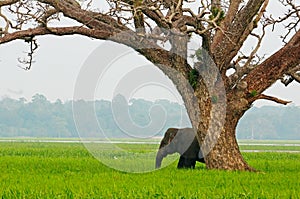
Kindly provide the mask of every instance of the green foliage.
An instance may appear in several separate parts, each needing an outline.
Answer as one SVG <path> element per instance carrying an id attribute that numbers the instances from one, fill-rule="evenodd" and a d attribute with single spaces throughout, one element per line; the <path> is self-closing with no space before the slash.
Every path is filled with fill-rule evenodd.
<path id="1" fill-rule="evenodd" d="M 217 25 L 221 25 L 220 24 L 225 17 L 225 12 L 216 7 L 212 7 L 210 11 L 211 11 L 211 15 L 209 17 L 210 20 L 212 20 L 219 16 L 219 17 L 216 22 Z"/>
<path id="2" fill-rule="evenodd" d="M 203 57 L 202 48 L 200 48 L 196 50 L 194 55 L 193 53 L 192 55 L 191 53 L 190 58 L 192 58 L 192 59 L 196 57 L 196 58 L 198 61 L 202 61 Z"/>
<path id="3" fill-rule="evenodd" d="M 189 82 L 193 89 L 196 89 L 198 83 L 199 71 L 198 73 L 197 69 L 192 69 L 189 73 L 188 80 L 189 78 Z"/>
<path id="4" fill-rule="evenodd" d="M 198 61 L 201 61 L 202 59 L 203 54 L 202 53 L 202 48 L 200 48 L 195 51 L 195 55 Z"/>
<path id="5" fill-rule="evenodd" d="M 143 0 L 134 0 L 134 6 L 138 6 L 142 5 Z"/>
<path id="6" fill-rule="evenodd" d="M 215 95 L 211 97 L 211 99 L 212 103 L 216 104 L 218 101 L 218 96 L 215 96 Z"/>
<path id="7" fill-rule="evenodd" d="M 102 164 L 87 152 L 83 145 L 79 144 L 45 143 L 1 143 L 0 145 L 0 152 L 1 156 L 0 161 L 1 168 L 0 183 L 0 198 L 6 199 L 17 198 L 47 198 L 51 199 L 62 198 L 165 198 L 284 198 L 298 198 L 299 189 L 300 163 L 300 154 L 278 153 L 245 153 L 243 157 L 253 166 L 263 172 L 260 173 L 218 171 L 206 170 L 203 164 L 197 163 L 195 170 L 176 170 L 176 162 L 165 168 L 152 172 L 139 174 L 135 174 L 120 172 L 109 168 Z M 140 145 L 121 145 L 127 150 L 136 150 L 144 147 Z M 152 149 L 157 149 L 158 145 L 152 145 Z"/>
<path id="8" fill-rule="evenodd" d="M 254 97 L 257 96 L 258 92 L 256 90 L 252 90 L 250 94 L 252 96 L 250 97 Z"/>

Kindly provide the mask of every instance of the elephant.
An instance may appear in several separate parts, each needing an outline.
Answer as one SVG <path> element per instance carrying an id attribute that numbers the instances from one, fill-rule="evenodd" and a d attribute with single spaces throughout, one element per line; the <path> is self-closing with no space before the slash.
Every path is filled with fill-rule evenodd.
<path id="1" fill-rule="evenodd" d="M 156 156 L 156 168 L 160 168 L 163 158 L 170 154 L 176 153 L 177 151 L 180 155 L 180 158 L 178 163 L 177 168 L 189 168 L 193 169 L 195 168 L 196 160 L 200 162 L 205 163 L 200 146 L 192 128 L 185 128 L 181 129 L 173 128 L 169 128 L 166 132 L 163 138 L 160 143 L 159 149 Z"/>

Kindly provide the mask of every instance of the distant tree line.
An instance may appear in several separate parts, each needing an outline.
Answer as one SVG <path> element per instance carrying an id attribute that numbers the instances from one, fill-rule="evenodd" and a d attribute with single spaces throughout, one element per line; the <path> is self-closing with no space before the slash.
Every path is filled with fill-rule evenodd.
<path id="1" fill-rule="evenodd" d="M 95 137 L 99 137 L 99 131 L 103 131 L 107 137 L 128 137 L 127 132 L 123 132 L 124 129 L 120 129 L 118 123 L 115 121 L 118 113 L 112 111 L 112 102 L 106 100 L 86 101 L 82 100 L 73 102 L 73 101 L 63 102 L 59 99 L 54 102 L 48 101 L 46 97 L 40 94 L 37 94 L 32 97 L 32 100 L 28 102 L 23 97 L 17 100 L 9 98 L 0 99 L 0 137 L 17 137 L 21 136 L 28 137 L 76 137 L 80 136 Z M 165 120 L 162 128 L 155 134 L 158 136 L 162 135 L 166 129 L 172 126 L 179 127 L 186 127 L 190 125 L 185 109 L 182 105 L 166 100 L 160 100 L 152 102 L 141 99 L 133 99 L 127 104 L 130 118 L 135 125 L 142 127 L 146 127 L 151 121 L 149 114 L 155 115 L 155 109 L 153 114 L 152 108 L 158 106 L 162 108 L 168 117 L 161 119 Z M 84 126 L 84 133 L 78 134 L 73 117 L 72 105 L 79 106 L 84 110 L 92 106 L 94 107 L 96 117 L 101 128 L 91 123 L 90 118 L 86 118 L 83 114 L 80 124 Z M 115 107 L 122 106 L 125 99 L 123 96 L 118 95 L 113 99 Z M 142 136 L 145 132 L 136 132 Z M 146 129 L 151 132 L 150 128 Z M 154 117 L 159 119 L 159 116 Z"/>
<path id="2" fill-rule="evenodd" d="M 33 137 L 77 137 L 76 133 L 76 129 L 73 121 L 72 112 L 72 103 L 70 102 L 62 103 L 61 99 L 56 101 L 57 102 L 52 103 L 44 96 L 39 94 L 35 94 L 30 102 L 26 102 L 26 99 L 22 98 L 18 100 L 11 99 L 9 98 L 5 98 L 0 101 L 0 136 L 5 137 L 14 137 L 18 136 Z"/>
<path id="3" fill-rule="evenodd" d="M 238 125 L 237 130 L 237 138 L 242 139 L 296 139 L 300 140 L 300 106 L 264 106 L 259 108 L 253 107 L 243 116 Z"/>
<path id="4" fill-rule="evenodd" d="M 121 128 L 119 124 L 126 123 L 126 117 L 119 114 L 112 110 L 112 106 L 119 108 L 126 105 L 132 122 L 141 129 L 145 126 L 145 131 L 141 130 L 132 136 L 145 137 L 153 135 L 153 128 L 149 125 L 153 119 L 159 120 L 163 120 L 163 125 L 159 132 L 155 132 L 155 136 L 161 136 L 170 127 L 189 127 L 190 123 L 185 109 L 182 105 L 166 100 L 158 100 L 154 102 L 141 99 L 133 99 L 124 105 L 125 97 L 118 95 L 111 101 L 106 100 L 86 101 L 82 100 L 74 102 L 72 101 L 62 102 L 60 99 L 53 102 L 48 101 L 46 97 L 40 94 L 32 96 L 32 100 L 28 102 L 23 97 L 17 100 L 9 98 L 3 98 L 0 102 L 0 137 L 65 137 L 77 137 L 81 136 L 92 137 L 99 137 L 99 131 L 103 131 L 106 137 L 128 137 L 128 133 Z M 300 139 L 300 107 L 294 106 L 280 107 L 267 106 L 259 108 L 254 107 L 249 110 L 240 121 L 237 130 L 239 139 Z M 80 106 L 83 108 L 93 105 L 96 117 L 101 128 L 91 124 L 89 118 L 83 117 L 82 124 L 86 133 L 79 135 L 73 118 L 73 105 Z M 161 114 L 155 114 L 162 110 L 166 114 L 164 118 Z M 130 131 L 134 131 L 134 127 L 130 129 L 124 129 Z M 159 110 L 154 107 L 159 107 Z"/>

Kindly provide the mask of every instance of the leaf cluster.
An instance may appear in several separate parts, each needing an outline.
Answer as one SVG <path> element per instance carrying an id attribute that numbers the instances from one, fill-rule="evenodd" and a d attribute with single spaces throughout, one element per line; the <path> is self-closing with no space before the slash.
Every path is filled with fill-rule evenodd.
<path id="1" fill-rule="evenodd" d="M 193 89 L 197 89 L 196 88 L 198 84 L 198 82 L 199 72 L 196 70 L 198 69 L 192 69 L 189 73 L 188 80 L 189 78 L 189 82 Z"/>
<path id="2" fill-rule="evenodd" d="M 213 20 L 217 18 L 216 23 L 217 25 L 221 25 L 220 24 L 225 17 L 225 12 L 221 9 L 216 7 L 212 7 L 210 11 L 211 11 L 211 15 L 209 17 L 210 20 Z"/>

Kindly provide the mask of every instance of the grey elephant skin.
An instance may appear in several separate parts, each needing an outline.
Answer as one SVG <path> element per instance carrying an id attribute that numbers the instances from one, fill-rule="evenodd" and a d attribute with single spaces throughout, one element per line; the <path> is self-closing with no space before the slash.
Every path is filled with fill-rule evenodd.
<path id="1" fill-rule="evenodd" d="M 195 168 L 196 161 L 200 162 L 205 163 L 198 141 L 192 128 L 185 128 L 181 129 L 173 128 L 169 128 L 166 132 L 160 144 L 159 149 L 156 156 L 156 163 L 155 167 L 160 169 L 163 158 L 170 154 L 176 153 L 176 152 L 180 154 L 180 158 L 178 163 L 177 168 L 191 168 L 191 169 Z"/>

